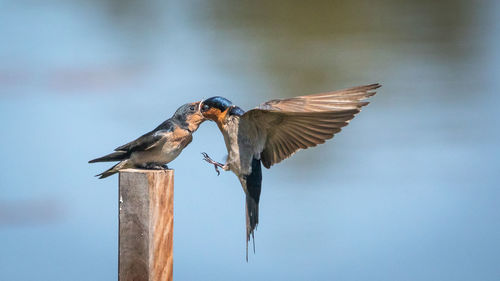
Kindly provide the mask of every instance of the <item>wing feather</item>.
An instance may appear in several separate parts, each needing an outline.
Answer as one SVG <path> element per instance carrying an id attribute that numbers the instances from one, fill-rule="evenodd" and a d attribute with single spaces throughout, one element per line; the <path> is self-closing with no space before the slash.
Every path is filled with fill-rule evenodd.
<path id="1" fill-rule="evenodd" d="M 119 147 L 114 150 L 117 151 L 125 151 L 129 152 L 138 151 L 145 151 L 157 146 L 158 144 L 162 144 L 172 133 L 171 131 L 167 130 L 159 130 L 157 131 L 153 131 L 146 134 L 133 141 Z"/>
<path id="2" fill-rule="evenodd" d="M 372 84 L 370 85 L 362 86 L 330 92 L 296 97 L 285 99 L 278 99 L 269 101 L 260 105 L 257 109 L 270 110 L 274 110 L 296 112 L 325 111 L 332 111 L 344 109 L 353 109 L 368 105 L 368 102 L 362 100 L 366 99 L 377 92 L 373 91 L 381 86 L 378 84 Z"/>
<path id="3" fill-rule="evenodd" d="M 375 94 L 375 89 L 380 88 L 379 83 L 336 91 L 277 100 L 272 100 L 262 104 L 257 108 L 247 112 L 242 116 L 242 120 L 254 124 L 256 128 L 265 139 L 265 143 L 260 155 L 263 165 L 267 168 L 293 155 L 296 151 L 321 144 L 330 139 L 352 120 L 356 114 L 360 112 L 361 108 L 369 103 L 365 99 Z"/>
<path id="4" fill-rule="evenodd" d="M 150 149 L 159 144 L 162 139 L 169 136 L 174 129 L 174 125 L 170 119 L 165 121 L 153 130 L 126 144 L 116 148 L 115 151 L 125 151 L 129 152 L 142 150 L 141 151 Z"/>

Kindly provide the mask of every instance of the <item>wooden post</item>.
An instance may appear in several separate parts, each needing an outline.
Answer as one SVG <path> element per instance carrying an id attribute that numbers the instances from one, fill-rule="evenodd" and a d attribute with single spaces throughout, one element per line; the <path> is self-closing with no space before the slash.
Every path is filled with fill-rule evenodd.
<path id="1" fill-rule="evenodd" d="M 173 207 L 174 185 L 174 170 L 145 170 L 127 169 L 120 171 L 119 177 L 119 277 L 119 281 L 171 281 L 173 277 Z"/>

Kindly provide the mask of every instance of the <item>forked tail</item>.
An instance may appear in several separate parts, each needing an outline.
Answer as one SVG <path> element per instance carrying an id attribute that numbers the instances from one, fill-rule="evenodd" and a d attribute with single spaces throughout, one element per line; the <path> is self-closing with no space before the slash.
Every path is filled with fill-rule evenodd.
<path id="1" fill-rule="evenodd" d="M 246 252 L 246 259 L 248 262 L 248 243 L 252 237 L 253 246 L 253 250 L 255 254 L 255 245 L 254 232 L 258 224 L 259 218 L 259 201 L 261 190 L 262 177 L 261 166 L 261 161 L 257 159 L 253 159 L 252 164 L 252 170 L 251 174 L 245 177 L 244 183 L 246 186 Z"/>

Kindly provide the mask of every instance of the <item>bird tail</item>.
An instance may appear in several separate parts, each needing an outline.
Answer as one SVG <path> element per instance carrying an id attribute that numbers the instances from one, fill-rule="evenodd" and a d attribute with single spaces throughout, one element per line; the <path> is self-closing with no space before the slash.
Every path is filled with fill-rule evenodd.
<path id="1" fill-rule="evenodd" d="M 111 153 L 102 157 L 97 158 L 89 161 L 88 163 L 105 162 L 119 161 L 123 160 L 128 156 L 128 152 L 124 151 L 118 151 Z"/>
<path id="2" fill-rule="evenodd" d="M 100 178 L 98 179 L 102 179 L 110 176 L 116 173 L 120 170 L 122 169 L 129 168 L 130 166 L 127 160 L 123 161 L 122 161 L 113 166 L 109 169 L 95 176 Z"/>
<path id="3" fill-rule="evenodd" d="M 254 199 L 247 195 L 246 198 L 246 259 L 248 262 L 248 244 L 251 238 L 252 240 L 254 254 L 255 252 L 255 243 L 254 232 L 258 224 L 258 220 L 259 206 L 257 202 Z"/>
<path id="4" fill-rule="evenodd" d="M 258 224 L 259 210 L 259 202 L 261 190 L 262 177 L 261 166 L 261 161 L 257 159 L 253 159 L 252 164 L 252 170 L 251 174 L 247 176 L 245 180 L 246 190 L 246 259 L 248 262 L 248 244 L 251 237 L 253 244 L 253 250 L 255 254 L 255 243 L 254 232 Z"/>

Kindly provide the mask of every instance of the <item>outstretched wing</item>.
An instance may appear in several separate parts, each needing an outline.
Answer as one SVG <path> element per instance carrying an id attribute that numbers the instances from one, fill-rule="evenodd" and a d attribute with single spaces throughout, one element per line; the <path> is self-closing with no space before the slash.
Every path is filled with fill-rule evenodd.
<path id="1" fill-rule="evenodd" d="M 315 146 L 322 143 L 331 138 L 345 126 L 368 102 L 363 100 L 375 94 L 375 89 L 380 88 L 379 83 L 337 91 L 279 100 L 272 100 L 261 105 L 257 108 L 249 111 L 242 116 L 241 120 L 248 125 L 253 124 L 258 135 L 265 140 L 260 156 L 263 164 L 267 169 L 294 154 L 297 150 Z"/>
<path id="2" fill-rule="evenodd" d="M 376 92 L 374 90 L 382 86 L 379 83 L 345 89 L 323 93 L 301 96 L 285 99 L 277 99 L 266 102 L 257 107 L 257 109 L 273 111 L 304 112 L 327 111 L 336 111 L 346 109 L 354 109 L 368 104 L 368 102 L 361 101 L 373 96 Z"/>

